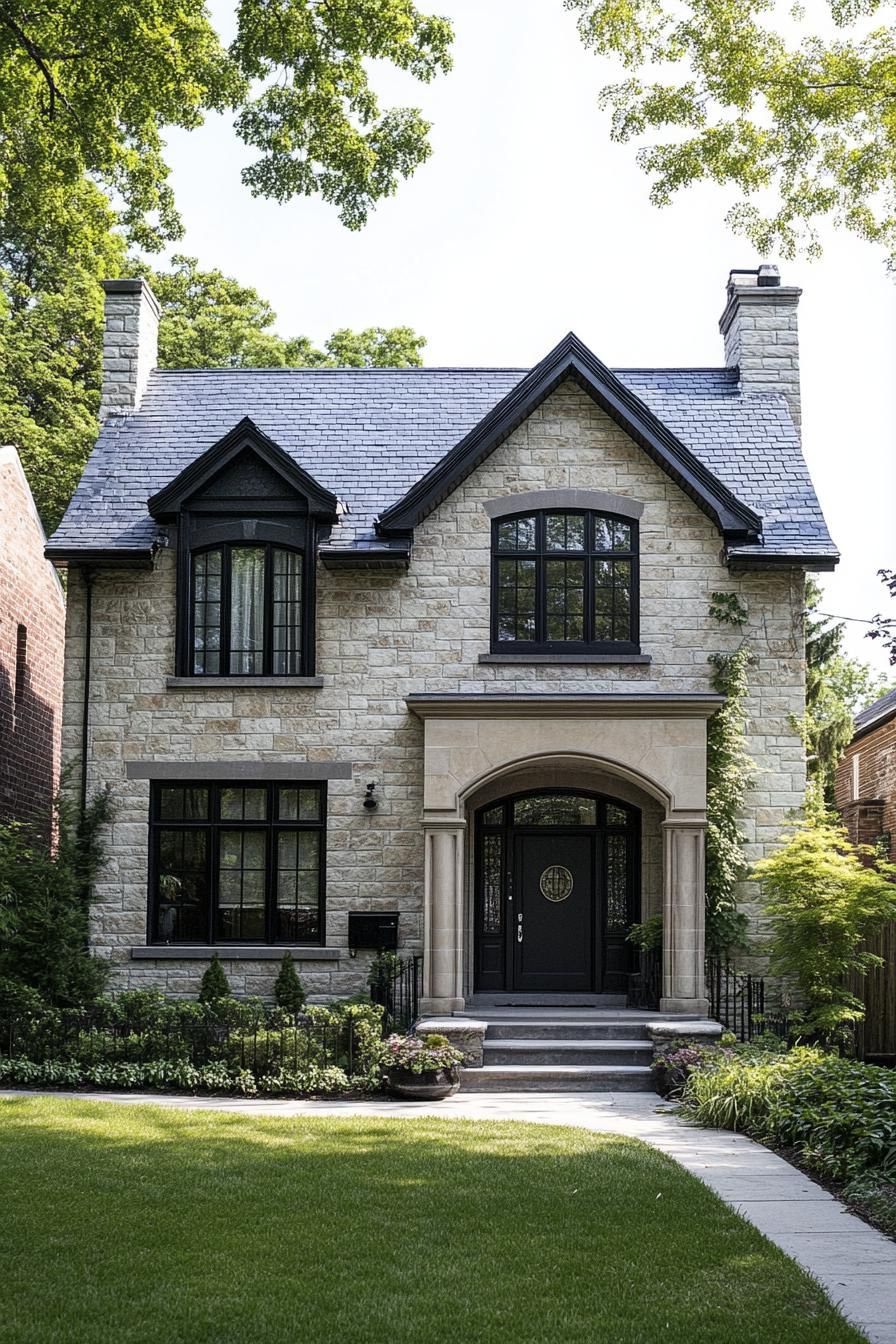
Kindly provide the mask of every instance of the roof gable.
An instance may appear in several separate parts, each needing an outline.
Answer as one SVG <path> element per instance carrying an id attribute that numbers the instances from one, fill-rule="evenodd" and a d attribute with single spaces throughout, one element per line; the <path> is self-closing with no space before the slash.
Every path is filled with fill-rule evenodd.
<path id="1" fill-rule="evenodd" d="M 480 422 L 400 499 L 382 513 L 376 528 L 382 535 L 409 533 L 525 420 L 567 377 L 573 380 L 674 479 L 715 522 L 728 541 L 757 541 L 762 531 L 762 518 L 734 495 L 629 388 L 625 385 L 571 332 L 505 396 Z"/>
<path id="2" fill-rule="evenodd" d="M 246 415 L 225 435 L 192 462 L 148 501 L 149 512 L 158 522 L 173 522 L 181 510 L 199 497 L 217 500 L 231 498 L 243 501 L 277 501 L 301 495 L 307 502 L 309 512 L 320 518 L 336 521 L 337 498 L 322 486 Z"/>

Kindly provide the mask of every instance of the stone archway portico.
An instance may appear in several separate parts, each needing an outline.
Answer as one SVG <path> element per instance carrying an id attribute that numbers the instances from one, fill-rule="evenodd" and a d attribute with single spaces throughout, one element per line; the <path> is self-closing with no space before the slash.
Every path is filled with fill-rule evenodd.
<path id="1" fill-rule="evenodd" d="M 663 810 L 663 1012 L 704 1016 L 708 1008 L 704 982 L 704 840 L 706 813 L 706 721 L 724 703 L 721 696 L 696 694 L 459 694 L 409 695 L 406 705 L 424 724 L 424 1013 L 446 1014 L 464 1009 L 465 908 L 467 800 L 485 785 L 526 765 L 530 773 L 568 763 L 580 773 L 590 767 L 635 785 L 658 801 Z"/>

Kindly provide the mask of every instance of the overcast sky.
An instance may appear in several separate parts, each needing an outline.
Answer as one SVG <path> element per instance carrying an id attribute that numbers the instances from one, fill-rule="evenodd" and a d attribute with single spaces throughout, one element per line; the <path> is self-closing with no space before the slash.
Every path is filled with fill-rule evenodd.
<path id="1" fill-rule="evenodd" d="M 385 103 L 420 106 L 433 123 L 431 160 L 356 234 L 343 229 L 333 208 L 305 199 L 282 205 L 251 198 L 238 173 L 249 156 L 223 117 L 194 132 L 169 136 L 174 190 L 187 230 L 179 249 L 256 287 L 277 308 L 281 335 L 305 334 L 320 342 L 336 328 L 407 324 L 427 336 L 426 364 L 533 365 L 571 328 L 610 366 L 706 366 L 724 362 L 718 326 L 728 269 L 755 265 L 760 258 L 722 224 L 731 196 L 717 188 L 698 188 L 662 211 L 652 207 L 631 147 L 610 144 L 608 114 L 597 106 L 597 90 L 616 73 L 581 47 L 572 17 L 556 0 L 421 0 L 422 6 L 448 15 L 455 23 L 454 71 L 427 87 L 385 69 L 376 78 Z M 844 557 L 836 574 L 824 577 L 826 611 L 863 618 L 888 606 L 876 569 L 896 565 L 896 288 L 875 248 L 831 232 L 821 261 L 780 262 L 782 282 L 803 286 L 800 314 L 804 449 L 831 531 Z M 849 651 L 888 671 L 878 645 L 862 638 L 862 625 L 849 625 Z M 223 35 L 232 28 L 232 4 L 219 0 L 211 6 Z"/>

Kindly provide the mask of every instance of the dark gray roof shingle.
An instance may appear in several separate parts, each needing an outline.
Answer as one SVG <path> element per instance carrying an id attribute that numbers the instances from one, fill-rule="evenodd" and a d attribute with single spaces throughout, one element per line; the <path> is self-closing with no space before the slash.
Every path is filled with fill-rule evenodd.
<path id="1" fill-rule="evenodd" d="M 855 716 L 854 721 L 856 732 L 866 731 L 877 724 L 886 720 L 896 713 L 896 689 L 894 689 Z"/>
<path id="2" fill-rule="evenodd" d="M 158 526 L 147 512 L 146 501 L 246 415 L 349 508 L 332 537 L 333 544 L 349 545 L 372 537 L 375 517 L 396 501 L 469 432 L 529 371 L 524 369 L 272 370 L 246 369 L 154 371 L 138 413 L 108 418 L 64 519 L 50 543 L 54 549 L 146 549 L 158 534 Z M 736 370 L 724 369 L 617 370 L 617 375 L 736 496 L 764 517 L 764 545 L 742 549 L 745 554 L 837 555 L 816 498 L 785 401 L 775 394 L 740 395 Z"/>

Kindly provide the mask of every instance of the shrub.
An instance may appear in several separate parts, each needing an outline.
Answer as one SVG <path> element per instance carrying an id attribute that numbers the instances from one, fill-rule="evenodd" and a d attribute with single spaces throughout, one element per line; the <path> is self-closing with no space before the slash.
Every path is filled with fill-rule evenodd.
<path id="1" fill-rule="evenodd" d="M 296 971 L 291 954 L 287 951 L 283 955 L 279 972 L 274 985 L 274 995 L 277 1006 L 295 1015 L 300 1012 L 306 1001 L 306 994 Z"/>
<path id="2" fill-rule="evenodd" d="M 106 858 L 100 835 L 114 814 L 107 790 L 95 796 L 81 815 L 72 801 L 60 795 L 53 802 L 55 850 L 39 831 L 19 823 L 0 824 L 0 907 L 3 917 L 0 927 L 0 976 L 33 990 L 51 1005 L 70 1006 L 91 1004 L 103 990 L 109 974 L 108 964 L 88 952 L 88 917 L 93 884 Z"/>
<path id="3" fill-rule="evenodd" d="M 214 952 L 208 967 L 203 975 L 198 996 L 201 1003 L 213 1003 L 219 1000 L 231 997 L 230 985 L 218 954 Z"/>
<path id="4" fill-rule="evenodd" d="M 864 939 L 896 916 L 896 865 L 882 862 L 870 847 L 852 845 L 844 828 L 816 801 L 807 808 L 807 816 L 783 847 L 754 866 L 754 875 L 762 882 L 772 935 L 770 972 L 794 977 L 804 1002 L 805 1026 L 824 1040 L 836 1039 L 847 1025 L 864 1017 L 863 1003 L 845 985 L 848 976 L 882 964 L 881 958 L 863 949 Z"/>
<path id="5" fill-rule="evenodd" d="M 756 1050 L 734 1052 L 694 1071 L 687 1080 L 682 1099 L 685 1111 L 701 1123 L 715 1127 L 742 1130 L 771 1145 L 793 1150 L 802 1167 L 835 1181 L 849 1181 L 868 1171 L 890 1180 L 896 1175 L 896 1072 L 825 1053 L 817 1048 L 801 1047 L 776 1055 Z"/>
<path id="6" fill-rule="evenodd" d="M 888 1181 L 874 1174 L 866 1173 L 850 1181 L 842 1193 L 847 1202 L 861 1213 L 873 1221 L 875 1225 L 892 1238 L 896 1238 L 896 1182 Z"/>
<path id="7" fill-rule="evenodd" d="M 663 917 L 661 913 L 656 913 L 641 923 L 635 923 L 630 926 L 626 940 L 638 948 L 641 952 L 648 953 L 662 949 L 663 938 Z"/>

